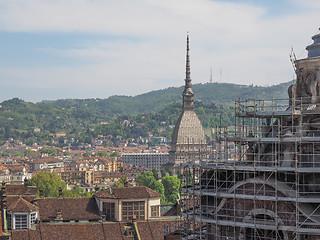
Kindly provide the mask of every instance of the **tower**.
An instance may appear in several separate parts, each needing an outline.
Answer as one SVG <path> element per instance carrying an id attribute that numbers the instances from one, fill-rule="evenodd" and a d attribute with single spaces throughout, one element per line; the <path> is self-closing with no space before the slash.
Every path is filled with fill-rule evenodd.
<path id="1" fill-rule="evenodd" d="M 199 160 L 203 157 L 203 154 L 206 150 L 206 140 L 204 132 L 200 121 L 194 111 L 194 93 L 192 89 L 191 78 L 189 47 L 189 35 L 187 35 L 186 63 L 186 71 L 185 86 L 184 90 L 182 94 L 183 99 L 183 103 L 182 112 L 176 124 L 172 134 L 171 147 L 169 154 L 169 161 L 173 168 L 178 168 L 183 163 Z"/>

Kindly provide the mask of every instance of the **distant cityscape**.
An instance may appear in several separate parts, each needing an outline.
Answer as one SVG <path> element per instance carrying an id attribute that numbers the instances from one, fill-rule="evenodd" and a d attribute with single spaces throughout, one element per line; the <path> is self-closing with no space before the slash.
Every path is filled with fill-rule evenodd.
<path id="1" fill-rule="evenodd" d="M 221 103 L 196 101 L 197 94 L 192 84 L 189 33 L 186 42 L 186 74 L 182 91 L 182 103 L 173 103 L 159 112 L 143 113 L 134 116 L 111 113 L 107 118 L 102 117 L 105 113 L 94 104 L 100 100 L 81 103 L 75 101 L 59 102 L 57 107 L 51 103 L 31 104 L 16 98 L 2 103 L 0 111 L 0 159 L 1 202 L 0 239 L 130 239 L 181 240 L 194 239 L 285 240 L 320 239 L 320 156 L 320 92 L 320 33 L 312 37 L 314 42 L 306 47 L 308 58 L 298 59 L 292 51 L 291 59 L 296 75 L 296 81 L 270 87 L 281 97 L 286 86 L 288 98 L 274 98 L 265 100 L 251 96 L 247 99 L 235 99 L 233 107 L 229 102 Z M 250 94 L 255 87 L 237 86 L 246 91 L 241 94 Z M 88 104 L 93 108 L 101 112 L 93 113 Z M 32 115 L 28 115 L 28 110 L 32 110 Z"/>

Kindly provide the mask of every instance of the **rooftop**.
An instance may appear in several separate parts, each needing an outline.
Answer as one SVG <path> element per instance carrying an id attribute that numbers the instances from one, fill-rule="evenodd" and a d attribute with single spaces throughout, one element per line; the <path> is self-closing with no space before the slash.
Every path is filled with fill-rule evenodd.
<path id="1" fill-rule="evenodd" d="M 99 192 L 94 195 L 98 198 L 107 198 L 118 199 L 137 198 L 148 198 L 161 197 L 161 194 L 160 194 L 153 190 L 147 187 L 143 186 L 137 186 L 133 187 L 112 187 L 111 190 L 109 189 L 104 190 Z"/>

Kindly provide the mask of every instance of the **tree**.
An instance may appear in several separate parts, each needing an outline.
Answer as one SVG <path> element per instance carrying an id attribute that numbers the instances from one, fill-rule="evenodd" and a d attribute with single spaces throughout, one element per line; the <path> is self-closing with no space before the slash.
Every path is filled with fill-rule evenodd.
<path id="1" fill-rule="evenodd" d="M 53 156 L 58 156 L 59 154 L 58 150 L 53 148 L 44 148 L 39 152 L 42 153 L 47 154 Z"/>
<path id="2" fill-rule="evenodd" d="M 32 154 L 33 153 L 34 153 L 30 148 L 26 148 L 24 154 L 26 156 L 28 156 Z"/>
<path id="3" fill-rule="evenodd" d="M 67 151 L 66 151 L 62 153 L 64 154 L 62 155 L 67 156 L 71 156 L 71 153 Z"/>
<path id="4" fill-rule="evenodd" d="M 121 154 L 117 151 L 115 151 L 111 153 L 110 156 L 120 156 Z"/>
<path id="5" fill-rule="evenodd" d="M 87 151 L 82 155 L 86 157 L 90 157 L 94 154 L 92 152 L 88 151 Z"/>
<path id="6" fill-rule="evenodd" d="M 103 150 L 98 152 L 97 151 L 96 155 L 101 157 L 105 157 L 109 156 L 109 153 Z"/>
<path id="7" fill-rule="evenodd" d="M 69 190 L 63 190 L 63 197 L 71 197 L 75 198 L 86 197 L 91 197 L 93 193 L 88 193 L 90 192 L 85 191 L 81 188 L 79 186 L 75 186 L 73 189 Z"/>
<path id="8" fill-rule="evenodd" d="M 163 184 L 155 179 L 152 172 L 145 172 L 145 173 L 138 176 L 137 183 L 139 185 L 143 185 L 150 188 L 151 189 L 161 194 L 161 202 L 164 202 L 165 200 L 164 188 Z"/>
<path id="9" fill-rule="evenodd" d="M 166 176 L 166 171 L 162 169 L 160 171 L 161 175 L 161 179 L 162 178 Z"/>
<path id="10" fill-rule="evenodd" d="M 168 203 L 174 204 L 177 200 L 179 197 L 180 183 L 180 179 L 174 176 L 167 176 L 163 178 L 162 179 L 162 183 L 164 187 L 164 193 Z"/>
<path id="11" fill-rule="evenodd" d="M 6 151 L 2 152 L 2 156 L 7 157 L 11 156 L 10 155 L 9 151 L 5 150 Z"/>
<path id="12" fill-rule="evenodd" d="M 177 176 L 181 181 L 182 177 L 182 174 L 180 170 L 177 170 Z"/>
<path id="13" fill-rule="evenodd" d="M 156 180 L 158 180 L 158 170 L 155 168 L 153 168 L 152 171 L 153 175 Z"/>
<path id="14" fill-rule="evenodd" d="M 121 175 L 118 182 L 114 182 L 112 186 L 117 187 L 124 187 L 126 182 L 128 182 L 128 177 L 126 175 L 122 175 L 122 177 Z"/>
<path id="15" fill-rule="evenodd" d="M 169 176 L 173 176 L 174 174 L 172 170 L 170 168 L 168 172 L 169 174 Z"/>
<path id="16" fill-rule="evenodd" d="M 13 156 L 22 157 L 23 157 L 23 153 L 19 152 L 21 151 L 16 150 L 15 149 L 12 153 Z"/>
<path id="17" fill-rule="evenodd" d="M 37 194 L 39 197 L 39 190 L 42 189 L 43 191 L 43 196 L 46 197 L 58 197 L 59 195 L 59 190 L 60 186 L 63 190 L 66 190 L 66 185 L 55 172 L 46 172 L 43 171 L 31 178 L 30 182 L 29 180 L 29 185 L 35 186 L 37 190 Z"/>

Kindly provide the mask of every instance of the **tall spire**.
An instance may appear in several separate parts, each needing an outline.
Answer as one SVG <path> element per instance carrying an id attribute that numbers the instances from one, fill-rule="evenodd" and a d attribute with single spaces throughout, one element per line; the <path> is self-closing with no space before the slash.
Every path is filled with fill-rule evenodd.
<path id="1" fill-rule="evenodd" d="M 186 75 L 185 84 L 185 88 L 191 88 L 191 75 L 190 64 L 190 60 L 189 49 L 190 51 L 189 44 L 189 35 L 187 32 L 187 47 L 186 51 L 187 49 L 186 56 Z"/>
<path id="2" fill-rule="evenodd" d="M 183 110 L 193 110 L 194 108 L 194 94 L 191 87 L 192 87 L 191 80 L 190 60 L 189 49 L 190 51 L 189 44 L 189 35 L 187 32 L 187 40 L 186 65 L 186 71 L 185 88 L 183 94 L 182 93 L 183 99 Z"/>

